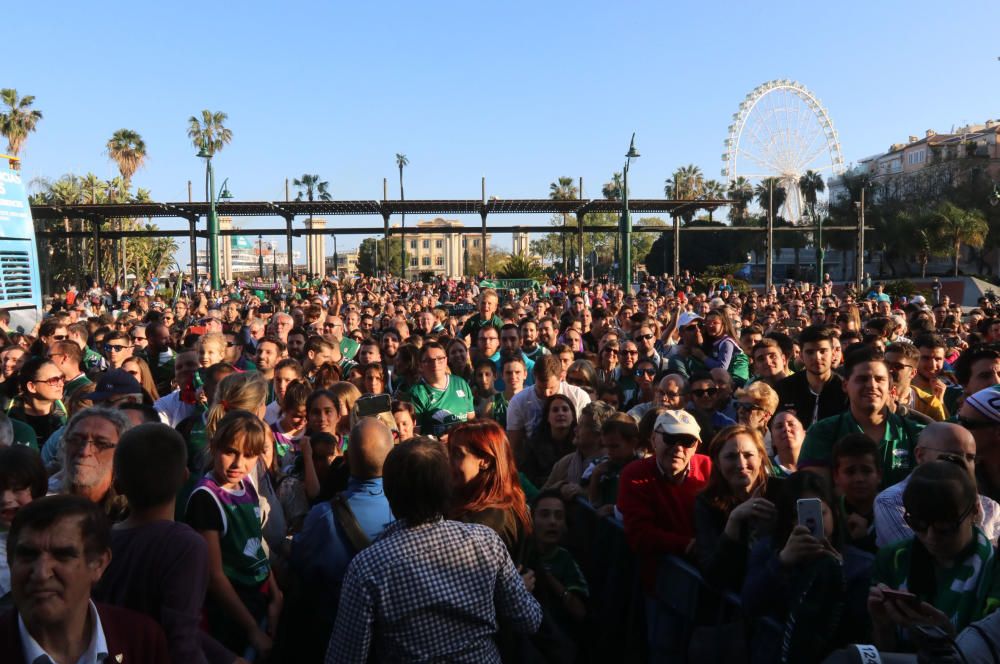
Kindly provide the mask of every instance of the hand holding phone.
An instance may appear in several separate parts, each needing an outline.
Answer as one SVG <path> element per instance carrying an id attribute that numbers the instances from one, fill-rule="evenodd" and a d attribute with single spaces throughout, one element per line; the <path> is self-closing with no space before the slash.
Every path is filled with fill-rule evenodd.
<path id="1" fill-rule="evenodd" d="M 811 535 L 818 540 L 825 539 L 825 534 L 824 521 L 822 511 L 822 501 L 818 498 L 803 498 L 797 500 L 797 504 L 798 524 L 809 529 Z"/>

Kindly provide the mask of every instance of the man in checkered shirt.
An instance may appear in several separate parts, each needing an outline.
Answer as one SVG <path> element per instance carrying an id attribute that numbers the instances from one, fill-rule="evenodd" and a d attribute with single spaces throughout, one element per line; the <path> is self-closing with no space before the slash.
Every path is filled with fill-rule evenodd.
<path id="1" fill-rule="evenodd" d="M 495 639 L 500 622 L 517 633 L 534 634 L 543 619 L 540 605 L 529 592 L 499 537 L 488 527 L 445 520 L 443 516 L 451 502 L 452 480 L 448 453 L 441 443 L 423 437 L 398 445 L 386 458 L 383 471 L 384 493 L 397 520 L 352 560 L 344 580 L 337 618 L 325 659 L 326 664 L 365 663 L 372 648 L 378 662 L 446 661 L 484 664 L 501 662 Z"/>

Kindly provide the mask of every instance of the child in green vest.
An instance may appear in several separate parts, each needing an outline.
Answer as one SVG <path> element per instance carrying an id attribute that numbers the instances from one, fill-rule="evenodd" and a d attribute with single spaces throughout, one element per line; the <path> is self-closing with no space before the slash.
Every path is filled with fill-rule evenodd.
<path id="1" fill-rule="evenodd" d="M 257 491 L 249 476 L 272 439 L 267 426 L 256 414 L 234 409 L 223 417 L 215 429 L 209 446 L 212 462 L 210 471 L 204 476 L 192 494 L 186 509 L 186 521 L 205 538 L 209 548 L 209 592 L 206 602 L 206 615 L 211 633 L 234 652 L 243 652 L 249 645 L 264 657 L 271 649 L 283 599 L 270 568 L 267 555 L 262 545 L 261 509 Z"/>

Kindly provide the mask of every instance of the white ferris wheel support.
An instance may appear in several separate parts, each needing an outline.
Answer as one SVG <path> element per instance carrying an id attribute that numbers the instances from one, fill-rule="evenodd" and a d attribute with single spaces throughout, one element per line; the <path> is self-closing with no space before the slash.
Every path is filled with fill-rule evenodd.
<path id="1" fill-rule="evenodd" d="M 742 101 L 729 126 L 722 159 L 724 163 L 722 174 L 730 184 L 742 176 L 753 182 L 775 177 L 786 191 L 786 197 L 779 214 L 786 220 L 797 224 L 803 218 L 804 204 L 799 187 L 799 178 L 810 169 L 824 176 L 839 175 L 844 172 L 844 162 L 837 133 L 827 112 L 818 98 L 801 83 L 785 79 L 767 81 L 753 90 Z"/>

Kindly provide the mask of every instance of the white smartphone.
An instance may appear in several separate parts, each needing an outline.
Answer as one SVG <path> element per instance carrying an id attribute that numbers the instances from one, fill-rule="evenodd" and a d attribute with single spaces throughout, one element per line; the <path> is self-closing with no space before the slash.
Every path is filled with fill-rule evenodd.
<path id="1" fill-rule="evenodd" d="M 825 539 L 825 531 L 822 510 L 822 501 L 818 498 L 804 498 L 797 500 L 797 504 L 798 524 L 807 527 L 814 538 L 821 539 Z"/>

